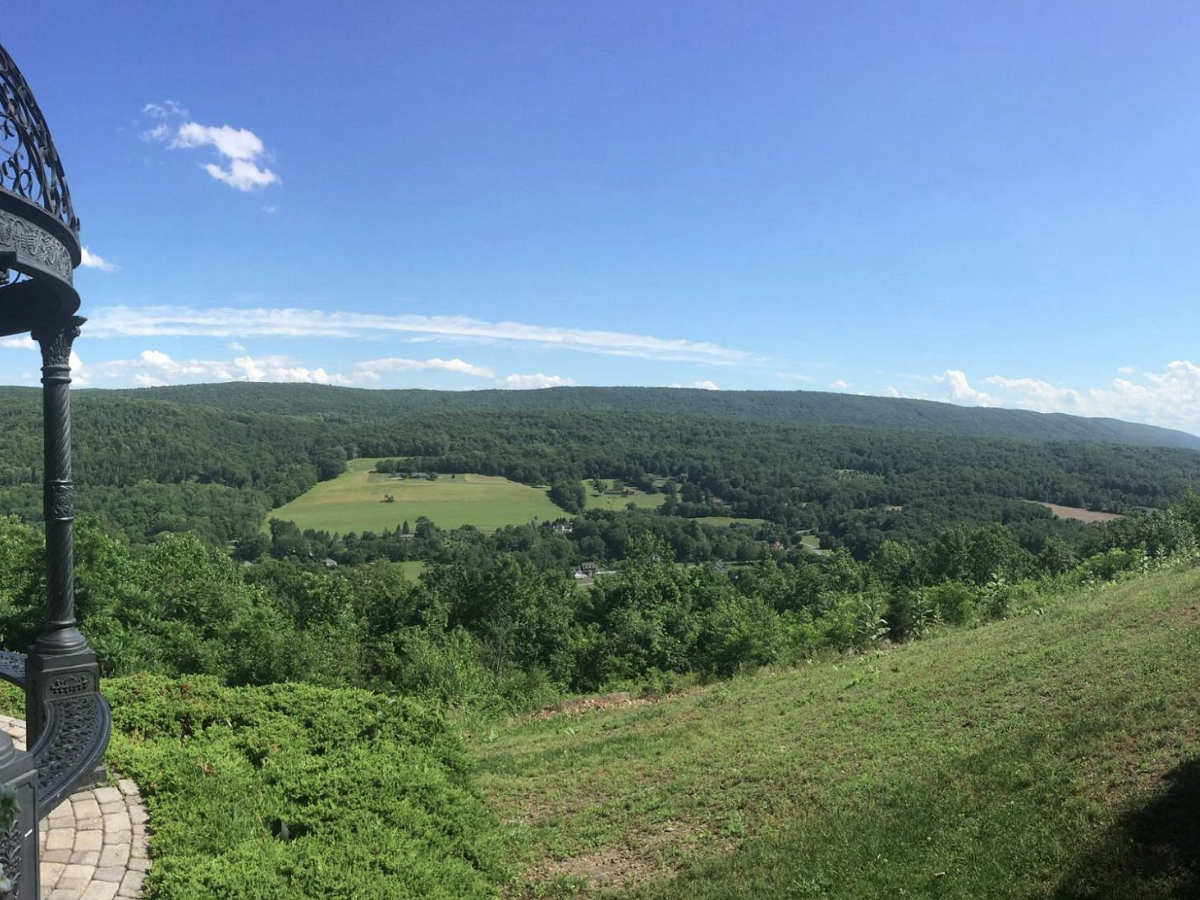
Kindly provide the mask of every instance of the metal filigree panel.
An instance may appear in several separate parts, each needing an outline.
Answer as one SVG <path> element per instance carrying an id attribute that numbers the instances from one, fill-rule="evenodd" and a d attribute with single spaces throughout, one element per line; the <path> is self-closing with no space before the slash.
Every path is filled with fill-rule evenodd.
<path id="1" fill-rule="evenodd" d="M 0 46 L 0 188 L 40 207 L 77 235 L 80 224 L 74 213 L 62 165 L 45 120 L 23 76 L 8 53 Z"/>

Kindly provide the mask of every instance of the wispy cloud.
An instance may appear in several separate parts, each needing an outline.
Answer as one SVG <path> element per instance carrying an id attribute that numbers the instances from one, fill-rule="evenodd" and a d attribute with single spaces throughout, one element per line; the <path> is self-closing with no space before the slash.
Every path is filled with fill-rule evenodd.
<path id="1" fill-rule="evenodd" d="M 81 266 L 96 269 L 104 272 L 111 273 L 118 271 L 119 267 L 115 264 L 98 255 L 93 253 L 85 246 L 82 249 L 82 253 Z"/>
<path id="2" fill-rule="evenodd" d="M 524 390 L 566 386 L 572 386 L 576 384 L 573 379 L 558 375 L 532 374 L 518 374 L 514 373 L 507 376 L 504 380 L 504 387 L 509 389 Z"/>
<path id="3" fill-rule="evenodd" d="M 38 344 L 28 335 L 16 336 L 0 339 L 0 347 L 12 349 L 37 350 Z"/>
<path id="4" fill-rule="evenodd" d="M 295 309 L 233 308 L 199 309 L 169 306 L 139 307 L 115 306 L 93 310 L 89 328 L 90 337 L 204 336 L 226 338 L 245 338 L 250 336 L 373 338 L 399 334 L 449 341 L 481 341 L 532 343 L 549 348 L 618 356 L 719 365 L 751 364 L 761 361 L 755 354 L 711 343 L 620 332 L 552 327 L 514 322 L 489 322 L 463 316 L 385 315 Z"/>
<path id="5" fill-rule="evenodd" d="M 214 126 L 188 121 L 175 125 L 161 120 L 187 118 L 188 111 L 174 101 L 146 104 L 143 112 L 158 122 L 141 134 L 144 140 L 164 143 L 172 149 L 191 149 L 209 147 L 216 149 L 220 163 L 206 163 L 201 166 L 211 177 L 241 191 L 257 190 L 280 182 L 279 175 L 260 163 L 267 155 L 263 140 L 251 130 L 243 128 L 237 129 L 227 125 Z"/>
<path id="6" fill-rule="evenodd" d="M 143 108 L 143 113 L 152 118 L 160 119 L 171 117 L 180 117 L 185 118 L 189 115 L 188 110 L 184 108 L 177 102 L 173 100 L 165 100 L 160 103 L 147 103 Z"/>
<path id="7" fill-rule="evenodd" d="M 410 371 L 433 370 L 458 373 L 481 378 L 493 378 L 493 371 L 485 367 L 474 365 L 457 358 L 446 360 L 438 358 L 423 360 L 400 358 L 380 358 L 357 363 L 355 367 L 357 371 L 376 373 L 390 371 Z"/>

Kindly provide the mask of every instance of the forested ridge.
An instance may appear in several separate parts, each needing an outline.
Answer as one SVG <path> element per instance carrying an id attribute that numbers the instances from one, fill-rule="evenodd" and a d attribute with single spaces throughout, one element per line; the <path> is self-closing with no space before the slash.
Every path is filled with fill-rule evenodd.
<path id="1" fill-rule="evenodd" d="M 614 412 L 677 413 L 761 421 L 854 426 L 1036 441 L 1091 441 L 1200 449 L 1200 438 L 1184 432 L 1105 418 L 1091 418 L 994 408 L 967 408 L 933 401 L 852 395 L 813 391 L 729 391 L 644 387 L 564 387 L 525 391 L 503 390 L 455 391 L 401 390 L 369 390 L 302 384 L 228 383 L 149 388 L 120 392 L 182 403 L 212 405 L 227 409 L 305 416 L 391 417 L 461 410 L 507 413 L 556 412 L 587 414 Z"/>
<path id="2" fill-rule="evenodd" d="M 75 475 L 80 512 L 93 513 L 136 544 L 166 533 L 194 532 L 210 543 L 254 539 L 273 509 L 343 470 L 348 457 L 401 457 L 407 466 L 439 472 L 495 474 L 547 489 L 594 478 L 617 479 L 637 489 L 668 494 L 656 517 L 701 521 L 714 513 L 764 519 L 769 527 L 758 539 L 793 542 L 799 530 L 818 532 L 826 547 L 846 546 L 859 558 L 867 558 L 883 541 L 925 542 L 950 525 L 1004 522 L 1035 553 L 1050 533 L 1074 540 L 1081 532 L 1028 500 L 1120 512 L 1163 507 L 1200 482 L 1200 452 L 1178 447 L 1102 442 L 1091 438 L 1121 432 L 1108 422 L 983 410 L 830 394 L 746 392 L 713 399 L 713 392 L 666 389 L 578 389 L 530 392 L 372 392 L 307 385 L 225 384 L 131 391 L 77 391 L 74 396 Z M 0 435 L 0 508 L 35 522 L 40 514 L 41 419 L 38 390 L 10 388 L 0 391 L 0 412 L 8 426 Z M 852 410 L 866 400 L 883 405 L 874 426 L 788 421 L 799 407 L 836 409 Z M 1006 421 L 1018 424 L 1004 437 L 919 429 L 920 422 L 946 429 L 958 421 L 976 422 L 968 432 Z M 1088 439 L 1029 440 L 1029 421 L 1053 424 L 1041 433 L 1091 435 Z M 1128 425 L 1137 436 L 1174 440 L 1174 432 Z M 581 512 L 566 502 L 564 513 Z"/>

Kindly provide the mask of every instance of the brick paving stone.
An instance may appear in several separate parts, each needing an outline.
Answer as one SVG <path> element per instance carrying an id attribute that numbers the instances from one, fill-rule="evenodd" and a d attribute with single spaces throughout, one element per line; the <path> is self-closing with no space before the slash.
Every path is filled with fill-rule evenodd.
<path id="1" fill-rule="evenodd" d="M 117 896 L 123 897 L 136 898 L 141 895 L 145 874 L 138 871 L 129 871 L 121 883 Z"/>
<path id="2" fill-rule="evenodd" d="M 99 805 L 93 796 L 91 796 L 91 791 L 77 793 L 72 797 L 71 802 L 77 820 L 85 820 L 91 818 L 101 818 L 101 813 Z"/>
<path id="3" fill-rule="evenodd" d="M 80 790 L 49 812 L 39 825 L 41 900 L 135 900 L 141 896 L 145 876 L 152 862 L 148 859 L 147 818 L 136 783 L 122 777 L 113 785 L 102 785 Z M 20 749 L 24 749 L 25 728 L 22 721 L 0 716 L 0 728 L 12 736 Z"/>
<path id="4" fill-rule="evenodd" d="M 102 864 L 96 869 L 95 876 L 95 880 L 113 882 L 119 884 L 123 879 L 127 871 L 123 865 L 107 866 L 107 868 Z"/>
<path id="5" fill-rule="evenodd" d="M 82 900 L 112 900 L 116 897 L 119 886 L 119 882 L 92 881 L 87 887 L 82 896 Z"/>
<path id="6" fill-rule="evenodd" d="M 110 845 L 100 852 L 100 856 L 98 866 L 103 867 L 120 866 L 124 867 L 128 862 L 130 855 L 128 846 L 124 845 Z"/>
<path id="7" fill-rule="evenodd" d="M 74 849 L 77 851 L 99 851 L 103 845 L 103 831 L 99 830 L 81 830 L 75 832 L 75 838 Z"/>
<path id="8" fill-rule="evenodd" d="M 111 803 L 123 803 L 124 799 L 122 792 L 119 788 L 111 786 L 104 786 L 93 789 L 94 797 L 100 804 Z"/>
<path id="9" fill-rule="evenodd" d="M 62 829 L 53 829 L 48 832 L 44 845 L 47 850 L 72 849 L 74 844 L 75 836 L 74 830 Z"/>

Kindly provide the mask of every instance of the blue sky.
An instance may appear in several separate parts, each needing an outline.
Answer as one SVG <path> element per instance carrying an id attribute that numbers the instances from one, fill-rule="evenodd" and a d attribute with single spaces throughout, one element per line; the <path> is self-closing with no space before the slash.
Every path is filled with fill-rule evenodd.
<path id="1" fill-rule="evenodd" d="M 103 388 L 235 379 L 320 381 L 374 388 L 475 388 L 621 384 L 861 392 L 1118 417 L 1200 431 L 1200 53 L 1200 5 L 1180 3 L 1036 3 L 574 2 L 150 3 L 71 2 L 27 5 L 0 33 L 47 115 L 68 175 L 90 263 L 76 274 L 89 323 L 77 345 L 80 384 Z M 0 382 L 36 384 L 37 355 L 18 337 L 0 345 Z"/>

